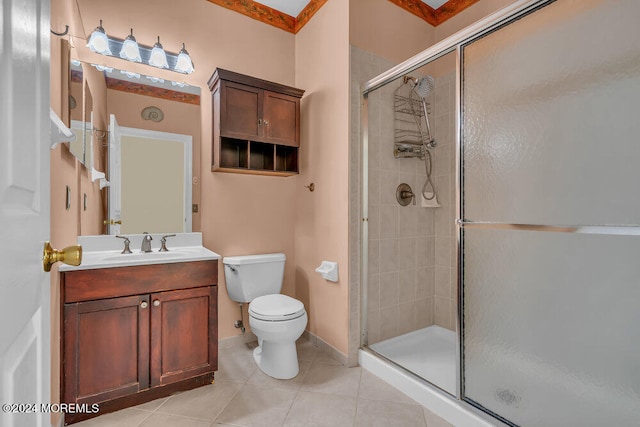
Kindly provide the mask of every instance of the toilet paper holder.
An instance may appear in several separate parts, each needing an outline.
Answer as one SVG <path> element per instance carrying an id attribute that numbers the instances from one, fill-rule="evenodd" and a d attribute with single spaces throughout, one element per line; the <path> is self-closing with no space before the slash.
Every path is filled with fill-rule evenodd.
<path id="1" fill-rule="evenodd" d="M 315 271 L 321 274 L 324 279 L 334 282 L 338 282 L 338 262 L 326 261 L 323 260 L 320 266 L 315 269 Z"/>

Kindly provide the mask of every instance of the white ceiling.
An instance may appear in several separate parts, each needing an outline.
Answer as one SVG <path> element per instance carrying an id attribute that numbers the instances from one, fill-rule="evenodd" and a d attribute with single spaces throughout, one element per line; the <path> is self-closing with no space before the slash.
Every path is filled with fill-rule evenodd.
<path id="1" fill-rule="evenodd" d="M 287 14 L 296 18 L 302 10 L 306 7 L 310 0 L 261 0 L 257 2 Z M 421 1 L 434 9 L 437 9 L 449 0 L 423 0 Z"/>
<path id="2" fill-rule="evenodd" d="M 437 9 L 449 0 L 422 0 L 422 2 L 428 5 L 434 9 Z"/>
<path id="3" fill-rule="evenodd" d="M 310 0 L 261 0 L 257 2 L 265 5 L 294 17 L 297 17 L 302 10 L 306 7 Z"/>

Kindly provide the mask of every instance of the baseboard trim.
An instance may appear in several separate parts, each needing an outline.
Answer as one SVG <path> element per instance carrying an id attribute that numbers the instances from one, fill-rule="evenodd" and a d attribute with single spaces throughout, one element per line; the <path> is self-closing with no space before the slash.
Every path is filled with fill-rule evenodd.
<path id="1" fill-rule="evenodd" d="M 302 338 L 306 338 L 308 340 L 317 347 L 322 350 L 329 354 L 331 358 L 339 362 L 343 365 L 347 366 L 348 359 L 346 355 L 345 355 L 335 348 L 323 340 L 319 337 L 312 333 L 307 330 L 305 330 L 302 335 Z"/>

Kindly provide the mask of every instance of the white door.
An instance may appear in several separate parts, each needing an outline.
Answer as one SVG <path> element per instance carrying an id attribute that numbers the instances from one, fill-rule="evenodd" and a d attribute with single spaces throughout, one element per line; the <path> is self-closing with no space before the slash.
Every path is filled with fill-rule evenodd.
<path id="1" fill-rule="evenodd" d="M 121 133 L 115 115 L 111 113 L 109 124 L 109 171 L 108 178 L 110 182 L 108 206 L 109 214 L 109 219 L 115 221 L 121 221 Z M 120 234 L 120 224 L 113 224 L 108 226 L 108 234 L 113 235 Z"/>
<path id="2" fill-rule="evenodd" d="M 19 404 L 48 403 L 50 399 L 50 276 L 43 272 L 41 259 L 44 241 L 49 240 L 49 168 L 49 27 L 50 23 L 49 0 L 2 0 L 0 25 L 0 293 L 0 404 Z M 50 413 L 25 414 L 7 412 L 4 406 L 0 416 L 0 426 L 48 426 Z"/>

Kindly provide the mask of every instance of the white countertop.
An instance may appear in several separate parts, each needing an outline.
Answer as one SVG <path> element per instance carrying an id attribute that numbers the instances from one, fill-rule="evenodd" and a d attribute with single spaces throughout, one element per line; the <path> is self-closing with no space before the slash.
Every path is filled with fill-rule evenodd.
<path id="1" fill-rule="evenodd" d="M 167 237 L 167 244 L 168 252 L 158 252 L 163 234 L 151 234 L 152 238 L 151 245 L 152 252 L 144 253 L 140 251 L 143 235 L 139 234 L 127 235 L 131 242 L 130 246 L 132 254 L 121 254 L 124 247 L 124 240 L 109 235 L 99 236 L 78 236 L 78 242 L 83 248 L 82 262 L 80 266 L 61 265 L 58 271 L 63 272 L 82 270 L 134 266 L 185 262 L 221 259 L 220 255 L 202 246 L 202 233 L 177 233 L 175 237 Z"/>

